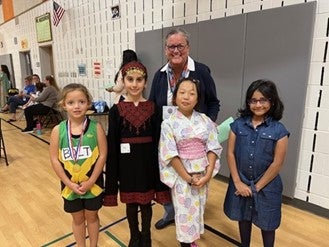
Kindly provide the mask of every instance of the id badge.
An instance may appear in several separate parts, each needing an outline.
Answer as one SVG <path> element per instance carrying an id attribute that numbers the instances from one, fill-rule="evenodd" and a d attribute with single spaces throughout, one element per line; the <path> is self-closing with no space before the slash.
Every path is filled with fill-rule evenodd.
<path id="1" fill-rule="evenodd" d="M 163 106 L 163 114 L 162 116 L 163 120 L 168 119 L 171 114 L 173 113 L 176 108 L 176 106 Z"/>
<path id="2" fill-rule="evenodd" d="M 121 143 L 120 145 L 120 149 L 121 153 L 130 153 L 130 144 L 128 143 Z"/>

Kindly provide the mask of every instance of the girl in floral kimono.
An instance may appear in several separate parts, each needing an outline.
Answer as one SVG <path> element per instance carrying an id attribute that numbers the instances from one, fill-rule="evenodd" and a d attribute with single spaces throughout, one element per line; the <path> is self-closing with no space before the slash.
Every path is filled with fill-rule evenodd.
<path id="1" fill-rule="evenodd" d="M 175 90 L 173 94 L 173 105 L 178 106 L 169 117 L 162 122 L 159 149 L 160 177 L 162 182 L 171 187 L 172 199 L 175 211 L 175 219 L 177 240 L 180 242 L 181 246 L 197 246 L 195 240 L 200 239 L 200 234 L 204 233 L 204 223 L 203 216 L 207 197 L 209 180 L 218 173 L 220 166 L 219 160 L 222 149 L 217 138 L 217 130 L 214 122 L 204 114 L 200 113 L 196 111 L 200 97 L 200 91 L 199 82 L 192 78 L 182 78 L 178 82 Z"/>

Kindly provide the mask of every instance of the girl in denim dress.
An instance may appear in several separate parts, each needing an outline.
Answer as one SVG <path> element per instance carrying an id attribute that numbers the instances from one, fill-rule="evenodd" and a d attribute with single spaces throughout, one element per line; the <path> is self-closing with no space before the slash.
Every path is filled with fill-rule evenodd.
<path id="1" fill-rule="evenodd" d="M 230 171 L 230 175 L 229 184 L 224 204 L 224 212 L 230 219 L 238 221 L 242 247 L 250 246 L 252 223 L 261 229 L 264 247 L 274 246 L 275 234 L 275 230 L 279 227 L 281 219 L 282 188 L 282 182 L 279 174 L 285 158 L 287 149 L 289 133 L 283 124 L 279 121 L 282 117 L 284 106 L 278 95 L 276 87 L 273 82 L 266 80 L 257 80 L 250 85 L 246 93 L 245 108 L 239 109 L 240 117 L 234 121 L 231 125 L 227 149 L 227 160 Z"/>

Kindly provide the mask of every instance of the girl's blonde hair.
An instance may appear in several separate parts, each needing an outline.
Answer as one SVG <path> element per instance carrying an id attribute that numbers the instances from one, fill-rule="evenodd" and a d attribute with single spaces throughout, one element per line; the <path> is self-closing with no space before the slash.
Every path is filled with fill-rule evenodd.
<path id="1" fill-rule="evenodd" d="M 59 106 L 63 108 L 63 105 L 68 93 L 75 91 L 79 91 L 83 93 L 86 97 L 89 105 L 91 106 L 92 102 L 92 97 L 88 90 L 84 85 L 77 83 L 70 83 L 63 88 L 61 92 L 60 100 L 58 103 Z"/>

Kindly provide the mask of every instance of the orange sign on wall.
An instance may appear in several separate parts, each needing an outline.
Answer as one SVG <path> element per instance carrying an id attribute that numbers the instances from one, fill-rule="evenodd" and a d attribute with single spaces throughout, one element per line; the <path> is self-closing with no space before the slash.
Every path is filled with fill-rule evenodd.
<path id="1" fill-rule="evenodd" d="M 21 49 L 27 49 L 28 47 L 28 40 L 27 39 L 23 39 L 22 41 L 21 39 Z"/>
<path id="2" fill-rule="evenodd" d="M 2 5 L 4 21 L 10 20 L 10 19 L 14 18 L 13 1 L 11 0 L 2 0 Z"/>

